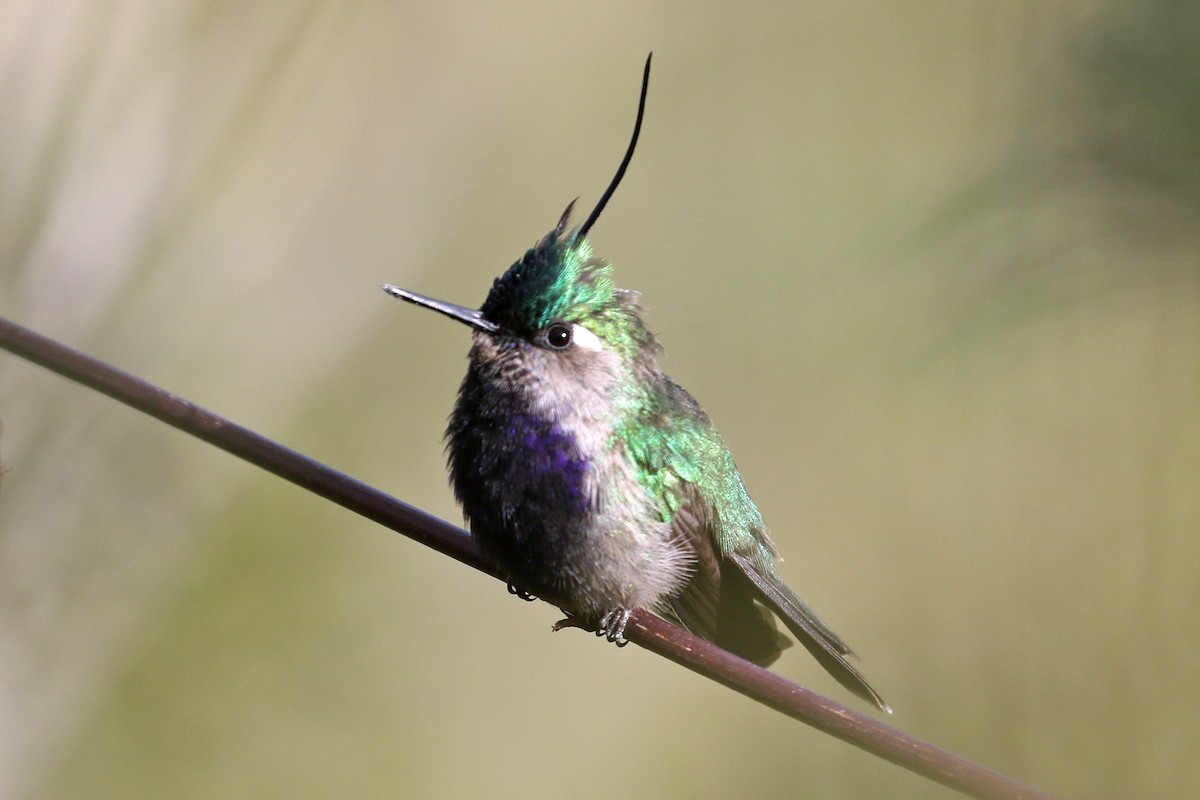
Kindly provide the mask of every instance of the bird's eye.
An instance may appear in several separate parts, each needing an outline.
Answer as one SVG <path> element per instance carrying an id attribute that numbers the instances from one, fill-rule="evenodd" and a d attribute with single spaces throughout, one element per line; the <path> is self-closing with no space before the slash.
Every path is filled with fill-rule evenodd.
<path id="1" fill-rule="evenodd" d="M 572 343 L 572 334 L 571 327 L 562 323 L 555 323 L 548 328 L 546 332 L 546 339 L 547 343 L 551 348 L 561 350 L 566 348 Z"/>

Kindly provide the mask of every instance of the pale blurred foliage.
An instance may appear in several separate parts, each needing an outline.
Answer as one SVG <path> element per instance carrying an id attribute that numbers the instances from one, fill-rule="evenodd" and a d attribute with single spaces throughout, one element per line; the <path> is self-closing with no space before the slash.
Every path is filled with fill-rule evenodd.
<path id="1" fill-rule="evenodd" d="M 375 286 L 387 280 L 463 303 L 479 303 L 493 277 L 550 227 L 571 197 L 592 205 L 625 147 L 644 53 L 657 53 L 645 133 L 631 172 L 591 238 L 651 309 L 673 373 L 719 423 L 786 555 L 785 575 L 863 655 L 863 669 L 897 710 L 894 724 L 1048 789 L 1078 797 L 1185 796 L 1197 786 L 1200 517 L 1200 14 L 1186 3 L 960 3 L 561 4 L 107 3 L 2 0 L 0 21 L 0 313 L 90 352 L 452 520 L 459 518 L 444 480 L 440 436 L 468 346 L 465 330 L 386 298 Z M 951 793 L 810 731 L 631 647 L 621 652 L 578 633 L 549 634 L 554 610 L 509 600 L 503 587 L 81 388 L 0 353 L 3 485 L 0 489 L 0 797 L 951 797 Z M 781 672 L 852 703 L 801 651 L 780 661 Z"/>

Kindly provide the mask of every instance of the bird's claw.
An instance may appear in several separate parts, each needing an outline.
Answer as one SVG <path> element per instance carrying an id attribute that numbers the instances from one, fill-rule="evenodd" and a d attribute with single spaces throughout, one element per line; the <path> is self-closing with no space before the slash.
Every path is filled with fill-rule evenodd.
<path id="1" fill-rule="evenodd" d="M 628 642 L 624 635 L 631 613 L 630 609 L 617 608 L 611 610 L 602 617 L 597 632 L 597 636 L 603 636 L 609 641 L 614 643 L 619 647 L 624 647 Z"/>
<path id="2" fill-rule="evenodd" d="M 584 621 L 577 617 L 569 616 L 555 623 L 551 629 L 556 632 L 568 628 L 579 628 L 592 631 L 597 637 L 602 637 L 622 648 L 629 643 L 624 636 L 625 630 L 632 612 L 628 609 L 617 608 L 610 611 L 601 618 L 597 626 L 593 630 L 592 623 Z"/>
<path id="3" fill-rule="evenodd" d="M 515 586 L 513 583 L 509 582 L 507 585 L 508 592 L 522 600 L 527 601 L 533 601 L 537 599 L 535 596 Z"/>

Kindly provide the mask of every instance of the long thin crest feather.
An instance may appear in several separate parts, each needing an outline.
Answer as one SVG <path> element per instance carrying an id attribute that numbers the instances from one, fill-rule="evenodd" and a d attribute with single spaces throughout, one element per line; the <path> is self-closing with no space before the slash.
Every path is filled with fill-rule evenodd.
<path id="1" fill-rule="evenodd" d="M 633 133 L 625 155 L 619 167 L 609 185 L 588 217 L 575 234 L 576 240 L 582 240 L 597 220 L 622 179 L 631 160 L 638 140 L 643 119 L 647 95 L 652 56 L 651 52 L 646 59 L 637 114 Z"/>

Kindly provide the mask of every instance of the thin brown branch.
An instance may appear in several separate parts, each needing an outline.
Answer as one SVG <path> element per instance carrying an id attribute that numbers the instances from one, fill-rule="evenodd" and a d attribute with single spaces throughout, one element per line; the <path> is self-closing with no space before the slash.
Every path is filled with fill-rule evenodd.
<path id="1" fill-rule="evenodd" d="M 498 577 L 498 572 L 466 532 L 138 378 L 0 317 L 0 347 L 98 391 L 475 568 Z M 625 635 L 631 641 L 768 706 L 875 755 L 967 795 L 988 800 L 1048 800 L 1052 795 L 1021 783 L 852 710 L 752 664 L 647 612 L 639 611 L 632 616 Z"/>

